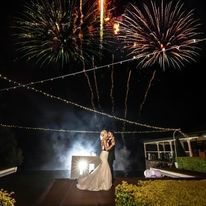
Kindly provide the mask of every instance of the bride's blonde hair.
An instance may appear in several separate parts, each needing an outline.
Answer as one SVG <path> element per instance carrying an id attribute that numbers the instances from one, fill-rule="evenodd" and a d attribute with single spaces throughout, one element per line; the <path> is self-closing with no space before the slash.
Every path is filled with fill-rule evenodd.
<path id="1" fill-rule="evenodd" d="M 107 131 L 108 130 L 104 129 L 99 133 L 107 133 Z"/>
<path id="2" fill-rule="evenodd" d="M 103 129 L 100 133 L 100 137 L 102 133 L 105 134 L 107 134 L 107 130 L 105 129 Z"/>

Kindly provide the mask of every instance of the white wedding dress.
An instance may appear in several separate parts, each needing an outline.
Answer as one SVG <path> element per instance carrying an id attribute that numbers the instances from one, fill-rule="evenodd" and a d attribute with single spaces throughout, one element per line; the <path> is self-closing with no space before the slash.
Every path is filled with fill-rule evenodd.
<path id="1" fill-rule="evenodd" d="M 107 160 L 108 158 L 108 151 L 104 151 L 104 149 L 100 154 L 100 158 L 101 162 L 96 168 L 96 169 L 86 176 L 79 177 L 78 181 L 77 188 L 81 190 L 97 191 L 104 190 L 108 190 L 111 188 L 112 184 L 112 178 L 110 168 Z"/>

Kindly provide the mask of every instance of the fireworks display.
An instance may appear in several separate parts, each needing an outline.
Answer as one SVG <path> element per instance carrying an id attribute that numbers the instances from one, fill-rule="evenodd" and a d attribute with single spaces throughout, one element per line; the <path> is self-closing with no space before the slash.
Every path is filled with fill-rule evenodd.
<path id="1" fill-rule="evenodd" d="M 28 60 L 32 59 L 36 62 L 42 65 L 57 62 L 63 65 L 71 61 L 76 60 L 80 61 L 87 60 L 90 56 L 98 53 L 96 48 L 99 43 L 99 35 L 100 19 L 99 15 L 98 2 L 86 0 L 87 1 L 63 0 L 55 0 L 51 1 L 47 0 L 34 0 L 33 2 L 25 5 L 25 9 L 21 13 L 21 14 L 15 21 L 15 39 L 18 51 L 22 56 Z"/>
<path id="2" fill-rule="evenodd" d="M 122 21 L 119 21 L 120 29 L 119 37 L 124 45 L 124 48 L 128 50 L 130 56 L 139 61 L 139 66 L 144 67 L 153 65 L 157 63 L 164 69 L 171 66 L 172 67 L 179 68 L 187 62 L 195 61 L 195 57 L 199 54 L 197 44 L 201 39 L 201 33 L 197 30 L 199 30 L 200 25 L 194 16 L 193 11 L 185 11 L 183 4 L 179 2 L 175 3 L 172 1 L 166 3 L 162 0 L 160 4 L 151 1 L 150 4 L 144 4 L 142 8 L 140 9 L 131 4 L 125 11 L 122 17 Z"/>
<path id="3" fill-rule="evenodd" d="M 193 11 L 186 11 L 183 4 L 179 2 L 170 1 L 166 3 L 162 0 L 157 3 L 151 0 L 150 3 L 146 3 L 141 7 L 129 4 L 123 15 L 117 16 L 113 15 L 113 9 L 114 1 L 110 0 L 32 0 L 32 2 L 25 5 L 25 8 L 15 22 L 15 38 L 18 47 L 18 51 L 28 60 L 32 60 L 43 65 L 51 63 L 61 63 L 62 66 L 66 63 L 70 64 L 73 60 L 81 63 L 89 87 L 91 104 L 94 111 L 96 109 L 95 100 L 97 100 L 98 108 L 102 110 L 100 103 L 100 95 L 99 88 L 104 88 L 97 84 L 99 82 L 94 69 L 93 77 L 89 76 L 87 68 L 87 58 L 95 69 L 96 65 L 93 59 L 101 59 L 103 42 L 114 43 L 121 41 L 122 44 L 115 45 L 111 50 L 114 54 L 117 50 L 117 57 L 121 53 L 119 46 L 124 48 L 129 51 L 130 60 L 126 60 L 125 56 L 121 56 L 120 64 L 138 59 L 140 67 L 147 67 L 158 63 L 163 70 L 167 67 L 177 67 L 179 68 L 189 62 L 194 61 L 199 54 L 199 47 L 198 42 L 202 41 L 202 34 L 199 30 L 200 26 L 199 20 L 194 17 Z M 114 65 L 119 64 L 114 62 L 114 55 L 111 66 L 111 81 L 110 96 L 112 104 L 112 114 L 114 114 Z M 141 113 L 156 73 L 155 68 L 139 109 Z M 126 94 L 125 99 L 125 111 L 124 116 L 126 119 L 127 113 L 127 106 L 131 71 L 128 77 Z M 95 58 L 97 54 L 98 58 Z"/>

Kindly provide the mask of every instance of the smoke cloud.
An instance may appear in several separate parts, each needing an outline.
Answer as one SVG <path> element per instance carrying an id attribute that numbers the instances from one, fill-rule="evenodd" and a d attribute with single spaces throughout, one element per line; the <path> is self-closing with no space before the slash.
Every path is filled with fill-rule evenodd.
<path id="1" fill-rule="evenodd" d="M 130 163 L 130 152 L 124 145 L 123 148 L 119 149 L 116 149 L 115 156 L 116 154 L 116 157 L 114 165 L 114 169 L 116 170 L 123 171 L 127 171 L 129 167 Z"/>

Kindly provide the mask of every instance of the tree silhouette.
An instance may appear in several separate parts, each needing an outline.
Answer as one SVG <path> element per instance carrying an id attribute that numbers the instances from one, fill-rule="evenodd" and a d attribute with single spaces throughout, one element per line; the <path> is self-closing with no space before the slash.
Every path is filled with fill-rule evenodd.
<path id="1" fill-rule="evenodd" d="M 17 142 L 14 135 L 11 131 L 11 130 L 3 128 L 0 128 L 0 166 L 1 168 L 17 166 L 21 165 L 23 161 L 23 156 L 22 151 L 18 146 Z"/>

